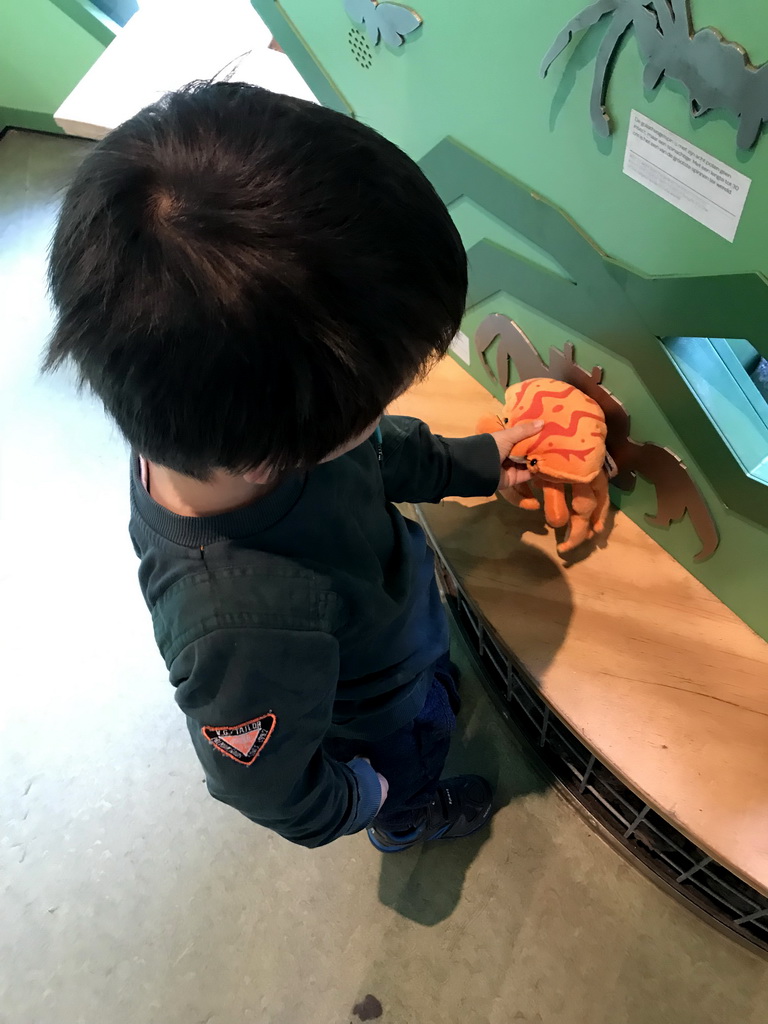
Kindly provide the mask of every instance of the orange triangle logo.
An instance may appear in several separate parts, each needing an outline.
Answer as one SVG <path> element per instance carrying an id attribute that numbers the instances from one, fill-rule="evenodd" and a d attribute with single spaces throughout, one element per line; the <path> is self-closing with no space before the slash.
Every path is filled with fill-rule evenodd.
<path id="1" fill-rule="evenodd" d="M 277 717 L 271 712 L 235 726 L 204 726 L 201 730 L 204 737 L 220 753 L 245 766 L 252 765 L 271 737 L 277 724 Z"/>
<path id="2" fill-rule="evenodd" d="M 230 746 L 238 750 L 244 755 L 248 755 L 251 749 L 259 737 L 251 732 L 239 735 L 223 736 L 220 738 Z"/>

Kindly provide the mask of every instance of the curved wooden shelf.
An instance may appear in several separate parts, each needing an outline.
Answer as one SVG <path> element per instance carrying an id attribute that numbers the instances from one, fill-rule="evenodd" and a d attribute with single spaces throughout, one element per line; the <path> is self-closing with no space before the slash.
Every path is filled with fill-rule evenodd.
<path id="1" fill-rule="evenodd" d="M 485 618 L 538 686 L 545 701 L 602 763 L 695 844 L 759 892 L 768 893 L 768 645 L 620 511 L 616 512 L 607 543 L 568 567 L 556 553 L 554 537 L 537 514 L 523 512 L 498 499 L 456 500 L 421 509 L 445 560 Z M 492 401 L 487 392 L 452 360 L 446 360 L 395 404 L 391 411 L 421 417 L 435 431 L 452 437 L 467 434 Z"/>

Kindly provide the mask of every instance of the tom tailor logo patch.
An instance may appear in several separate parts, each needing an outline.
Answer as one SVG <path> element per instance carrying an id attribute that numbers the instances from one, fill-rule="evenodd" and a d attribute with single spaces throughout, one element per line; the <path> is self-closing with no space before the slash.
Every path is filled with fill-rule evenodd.
<path id="1" fill-rule="evenodd" d="M 277 722 L 276 715 L 269 713 L 236 726 L 222 727 L 203 726 L 201 731 L 206 740 L 221 753 L 243 765 L 249 766 L 255 761 L 272 735 Z"/>

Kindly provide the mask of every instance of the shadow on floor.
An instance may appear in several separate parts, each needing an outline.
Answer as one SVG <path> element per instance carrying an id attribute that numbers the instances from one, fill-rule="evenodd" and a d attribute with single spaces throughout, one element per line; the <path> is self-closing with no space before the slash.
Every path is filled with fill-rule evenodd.
<path id="1" fill-rule="evenodd" d="M 463 641 L 454 635 L 451 652 L 462 673 L 461 693 L 463 705 L 444 776 L 475 772 L 487 778 L 495 790 L 494 812 L 527 794 L 544 792 L 549 784 L 532 763 L 517 747 L 506 726 L 496 712 L 477 677 L 477 669 Z M 423 846 L 402 853 L 382 855 L 379 895 L 381 902 L 402 916 L 424 926 L 434 926 L 451 916 L 460 900 L 468 870 L 483 846 L 492 837 L 494 825 L 492 820 L 490 826 L 466 840 Z"/>
<path id="2" fill-rule="evenodd" d="M 425 518 L 444 557 L 492 623 L 514 623 L 524 631 L 528 622 L 547 623 L 534 645 L 536 671 L 539 676 L 560 647 L 572 616 L 572 597 L 561 565 L 526 541 L 527 534 L 548 532 L 541 516 L 531 515 L 500 499 L 471 508 L 449 501 L 425 510 Z M 546 791 L 549 784 L 527 746 L 522 750 L 480 682 L 481 666 L 454 629 L 452 655 L 462 672 L 461 695 L 463 704 L 444 777 L 471 772 L 485 776 L 495 789 L 495 811 L 527 795 Z M 465 840 L 429 845 L 397 854 L 383 855 L 378 894 L 382 903 L 407 919 L 431 928 L 451 916 L 459 904 L 468 870 L 494 832 L 493 820 L 489 829 Z M 509 647 L 515 649 L 515 630 L 511 630 Z"/>

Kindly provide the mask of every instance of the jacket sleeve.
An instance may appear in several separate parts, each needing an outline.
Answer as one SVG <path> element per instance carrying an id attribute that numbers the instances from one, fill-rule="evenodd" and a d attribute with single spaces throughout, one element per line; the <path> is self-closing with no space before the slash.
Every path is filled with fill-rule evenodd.
<path id="1" fill-rule="evenodd" d="M 447 439 L 432 433 L 425 423 L 417 419 L 401 416 L 385 416 L 381 422 L 381 448 L 382 472 L 386 496 L 390 501 L 437 502 L 448 496 L 476 497 L 492 495 L 498 487 L 501 468 L 497 445 L 490 433 L 455 439 Z"/>
<path id="2" fill-rule="evenodd" d="M 357 759 L 346 765 L 328 757 L 321 744 L 331 722 L 331 712 L 338 679 L 339 655 L 336 639 L 326 633 L 252 628 L 248 629 L 218 629 L 187 646 L 171 664 L 171 681 L 176 687 L 176 701 L 186 714 L 192 741 L 203 768 L 211 795 L 296 844 L 317 847 L 366 827 L 378 811 L 381 789 L 376 773 L 367 762 Z"/>

